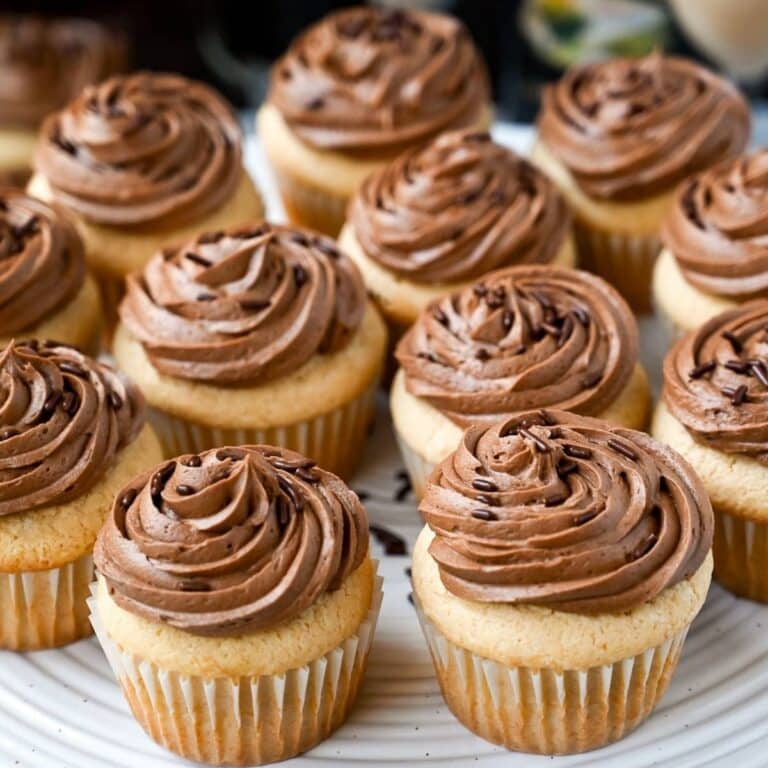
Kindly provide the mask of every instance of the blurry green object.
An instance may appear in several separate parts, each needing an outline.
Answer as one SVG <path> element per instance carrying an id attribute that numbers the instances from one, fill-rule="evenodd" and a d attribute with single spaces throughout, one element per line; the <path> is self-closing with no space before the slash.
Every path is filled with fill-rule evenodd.
<path id="1" fill-rule="evenodd" d="M 656 49 L 663 49 L 667 39 L 668 22 L 664 10 L 655 4 L 638 0 L 526 0 L 521 9 L 521 29 L 538 55 L 551 66 L 564 68 L 576 63 L 614 56 L 637 57 Z"/>

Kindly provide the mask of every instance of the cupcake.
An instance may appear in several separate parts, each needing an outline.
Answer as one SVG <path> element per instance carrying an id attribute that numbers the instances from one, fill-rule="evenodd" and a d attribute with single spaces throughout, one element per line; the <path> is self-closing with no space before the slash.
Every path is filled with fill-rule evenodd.
<path id="1" fill-rule="evenodd" d="M 114 317 L 126 275 L 142 268 L 156 251 L 169 244 L 185 240 L 202 231 L 215 231 L 224 227 L 263 219 L 262 201 L 242 164 L 241 134 L 235 115 L 221 97 L 207 86 L 172 74 L 144 73 L 113 78 L 84 90 L 65 109 L 48 117 L 42 126 L 36 160 L 36 174 L 30 183 L 30 191 L 38 197 L 58 203 L 70 212 L 84 242 L 88 263 L 100 282 L 107 310 Z"/>
<path id="2" fill-rule="evenodd" d="M 661 234 L 664 247 L 656 263 L 653 280 L 654 303 L 675 336 L 694 330 L 711 318 L 752 298 L 768 297 L 768 150 L 764 149 L 717 166 L 683 182 L 662 226 Z"/>
<path id="3" fill-rule="evenodd" d="M 142 272 L 129 277 L 113 349 L 120 366 L 131 372 L 152 408 L 152 419 L 168 457 L 229 444 L 268 443 L 302 452 L 322 465 L 347 477 L 356 465 L 373 416 L 374 400 L 387 343 L 385 326 L 366 294 L 357 268 L 329 238 L 293 228 L 265 224 L 255 227 L 201 235 L 176 248 L 169 248 L 156 255 Z"/>
<path id="4" fill-rule="evenodd" d="M 650 390 L 646 374 L 638 359 L 638 332 L 636 322 L 623 298 L 602 279 L 582 271 L 558 267 L 533 265 L 514 267 L 492 273 L 475 285 L 431 304 L 397 346 L 396 355 L 400 366 L 391 391 L 391 409 L 396 435 L 417 496 L 421 496 L 429 473 L 458 445 L 464 428 L 478 422 L 489 424 L 506 415 L 534 408 L 559 408 L 598 417 L 621 426 L 640 429 L 646 426 L 650 410 Z"/>
<path id="5" fill-rule="evenodd" d="M 101 316 L 101 303 L 95 282 L 86 274 L 83 245 L 74 227 L 61 212 L 17 190 L 0 188 L 0 346 L 5 347 L 14 338 L 54 339 L 94 353 L 98 351 Z"/>
<path id="6" fill-rule="evenodd" d="M 686 177 L 742 152 L 751 133 L 749 111 L 745 100 L 734 86 L 690 60 L 655 53 L 640 59 L 614 59 L 570 68 L 559 82 L 545 90 L 538 122 L 539 138 L 533 157 L 559 186 L 574 210 L 576 239 L 581 265 L 611 281 L 638 311 L 649 311 L 652 270 L 660 245 L 658 234 L 663 217 L 673 204 L 675 185 Z"/>
<path id="7" fill-rule="evenodd" d="M 9 344 L 0 356 L 0 648 L 22 650 L 56 647 L 91 634 L 86 602 L 93 577 L 92 548 L 115 494 L 135 475 L 160 460 L 162 451 L 150 427 L 144 425 L 144 402 L 138 390 L 119 373 L 66 345 L 33 341 L 23 344 Z"/>
<path id="8" fill-rule="evenodd" d="M 554 185 L 537 169 L 510 150 L 493 142 L 488 133 L 464 132 L 445 133 L 424 146 L 409 151 L 365 180 L 350 203 L 348 220 L 340 236 L 340 246 L 357 262 L 368 288 L 398 336 L 413 323 L 430 301 L 457 290 L 495 269 L 519 263 L 556 263 L 574 266 L 574 256 L 569 213 Z"/>
<path id="9" fill-rule="evenodd" d="M 0 60 L 4 74 L 0 82 L 0 185 L 24 186 L 31 174 L 38 129 L 45 116 L 63 106 L 84 87 L 116 72 L 124 64 L 125 52 L 123 43 L 99 24 L 81 19 L 46 19 L 34 16 L 0 15 Z"/>
<path id="10" fill-rule="evenodd" d="M 689 626 L 703 605 L 711 579 L 712 511 L 704 488 L 690 466 L 675 452 L 640 432 L 613 427 L 604 421 L 559 411 L 539 410 L 520 414 L 492 425 L 468 428 L 455 452 L 442 462 L 431 477 L 420 510 L 427 523 L 414 548 L 412 572 L 415 602 L 446 703 L 465 726 L 483 738 L 512 750 L 548 754 L 570 754 L 597 748 L 623 737 L 649 717 L 673 676 Z"/>
<path id="11" fill-rule="evenodd" d="M 490 93 L 484 64 L 465 27 L 455 18 L 439 14 L 358 6 L 335 12 L 303 32 L 273 67 L 267 101 L 258 114 L 258 128 L 290 220 L 335 236 L 344 224 L 347 202 L 363 179 L 407 148 L 420 144 L 445 130 L 466 128 L 485 129 L 491 121 Z"/>
<path id="12" fill-rule="evenodd" d="M 98 539 L 94 555 L 99 576 L 91 603 L 91 621 L 136 719 L 156 742 L 188 759 L 211 764 L 261 764 L 285 759 L 314 747 L 345 721 L 365 671 L 381 599 L 381 582 L 368 553 L 367 516 L 356 495 L 338 478 L 296 453 L 266 446 L 244 446 L 182 456 L 134 479 L 118 495 Z"/>
<path id="13" fill-rule="evenodd" d="M 678 340 L 664 360 L 662 397 L 653 416 L 653 435 L 673 447 L 697 468 L 711 500 L 715 515 L 715 578 L 735 594 L 768 603 L 768 333 L 768 300 L 755 300 L 716 316 L 695 331 Z"/>

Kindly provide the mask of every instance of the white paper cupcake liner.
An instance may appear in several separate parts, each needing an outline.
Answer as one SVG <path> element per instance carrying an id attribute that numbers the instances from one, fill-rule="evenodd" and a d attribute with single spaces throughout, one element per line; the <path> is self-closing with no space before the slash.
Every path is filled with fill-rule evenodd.
<path id="1" fill-rule="evenodd" d="M 660 645 L 636 656 L 608 665 L 579 670 L 555 670 L 508 666 L 479 656 L 454 644 L 444 636 L 424 614 L 414 595 L 418 617 L 427 641 L 444 698 L 454 715 L 470 730 L 487 740 L 515 751 L 549 754 L 572 754 L 597 748 L 622 738 L 646 719 L 665 691 L 676 667 L 688 628 Z"/>
<path id="2" fill-rule="evenodd" d="M 435 465 L 429 462 L 414 451 L 401 435 L 395 430 L 396 440 L 398 444 L 405 468 L 408 473 L 411 483 L 414 495 L 419 502 L 422 499 L 425 492 L 427 481 Z"/>
<path id="3" fill-rule="evenodd" d="M 261 428 L 221 428 L 197 424 L 155 409 L 150 409 L 149 419 L 161 443 L 165 455 L 169 458 L 187 453 L 198 453 L 211 448 L 232 445 L 267 444 L 295 450 L 315 461 L 326 470 L 347 478 L 352 474 L 362 456 L 362 449 L 374 416 L 375 397 L 378 387 L 378 376 L 373 384 L 355 399 L 333 410 L 308 420 L 284 426 Z"/>
<path id="4" fill-rule="evenodd" d="M 714 563 L 714 578 L 726 588 L 734 594 L 768 604 L 768 524 L 753 521 L 729 514 L 715 508 L 715 523 L 713 547 Z"/>
<path id="5" fill-rule="evenodd" d="M 621 293 L 636 312 L 647 313 L 651 311 L 651 284 L 654 265 L 661 248 L 660 238 L 656 235 L 646 236 L 597 229 L 583 222 L 576 221 L 574 226 L 580 267 L 600 276 L 610 283 Z"/>
<path id="6" fill-rule="evenodd" d="M 89 636 L 92 632 L 88 617 L 87 599 L 94 572 L 91 553 L 55 569 L 12 573 L 0 573 L 0 648 L 22 651 L 57 647 Z"/>
<path id="7" fill-rule="evenodd" d="M 308 750 L 325 739 L 344 722 L 358 692 L 372 644 L 382 599 L 382 578 L 375 574 L 371 608 L 356 632 L 336 648 L 308 664 L 280 674 L 233 678 L 205 678 L 166 670 L 123 650 L 111 640 L 99 617 L 95 596 L 88 600 L 94 630 L 135 717 L 152 739 L 167 749 L 188 759 L 208 764 L 258 765 L 286 759 Z"/>

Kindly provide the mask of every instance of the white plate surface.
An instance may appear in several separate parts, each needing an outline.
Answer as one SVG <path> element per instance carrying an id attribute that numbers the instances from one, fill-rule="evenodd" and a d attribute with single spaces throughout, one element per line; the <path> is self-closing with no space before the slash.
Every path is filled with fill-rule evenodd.
<path id="1" fill-rule="evenodd" d="M 716 766 L 738 768 L 768 765 L 768 609 L 733 597 L 715 585 L 685 644 L 679 668 L 663 701 L 649 720 L 626 739 L 606 749 L 578 756 L 555 758 L 510 754 L 473 736 L 456 721 L 442 701 L 413 610 L 408 601 L 407 557 L 386 557 L 374 541 L 374 554 L 381 558 L 385 597 L 367 678 L 349 722 L 330 739 L 304 756 L 283 764 L 299 768 L 412 766 L 423 762 L 438 768 L 474 765 L 520 768 L 551 766 L 610 766 L 614 768 Z M 134 721 L 95 640 L 87 640 L 61 650 L 24 654 L 0 653 L 0 768 L 162 768 L 188 764 L 156 746 Z M 363 495 L 372 521 L 404 535 L 410 548 L 420 527 L 412 496 L 396 501 L 401 467 L 382 401 L 381 415 L 367 451 L 365 465 L 351 485 Z M 642 322 L 643 359 L 651 371 L 658 371 L 660 334 L 653 320 Z M 267 192 L 273 219 L 280 215 L 257 145 L 250 140 L 247 155 L 249 167 Z M 499 125 L 496 137 L 522 150 L 531 142 L 529 129 Z"/>

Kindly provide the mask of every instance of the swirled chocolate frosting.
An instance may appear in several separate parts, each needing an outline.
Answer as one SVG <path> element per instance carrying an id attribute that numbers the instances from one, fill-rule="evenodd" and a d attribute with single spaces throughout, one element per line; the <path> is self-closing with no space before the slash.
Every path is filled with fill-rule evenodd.
<path id="1" fill-rule="evenodd" d="M 319 148 L 352 151 L 389 151 L 425 140 L 444 130 L 467 127 L 475 123 L 490 100 L 485 67 L 465 27 L 454 17 L 426 12 L 391 10 L 360 6 L 333 13 L 302 33 L 273 68 L 268 98 L 299 138 Z"/>
<path id="2" fill-rule="evenodd" d="M 768 150 L 760 150 L 752 154 L 721 164 L 684 182 L 679 189 L 675 205 L 670 211 L 662 227 L 662 236 L 665 246 L 670 249 L 687 281 L 706 293 L 739 299 L 768 294 Z"/>
<path id="3" fill-rule="evenodd" d="M 215 449 L 199 455 L 187 455 L 164 464 L 133 482 L 118 496 L 94 549 L 95 562 L 117 604 L 132 613 L 200 635 L 237 635 L 275 626 L 300 615 L 324 593 L 336 589 L 361 564 L 368 550 L 367 516 L 356 495 L 340 480 L 295 452 L 266 446 Z"/>
<path id="4" fill-rule="evenodd" d="M 85 89 L 63 110 L 48 117 L 43 124 L 35 165 L 49 183 L 54 199 L 90 221 L 106 225 L 126 226 L 146 224 L 172 226 L 188 223 L 217 209 L 231 196 L 241 176 L 241 133 L 235 117 L 223 98 L 206 85 L 171 74 L 142 72 L 110 79 Z"/>
<path id="5" fill-rule="evenodd" d="M 479 421 L 491 423 L 503 415 L 536 407 L 557 407 L 588 415 L 599 415 L 617 398 L 631 378 L 638 356 L 638 334 L 635 320 L 623 299 L 604 280 L 585 272 L 560 267 L 520 266 L 497 271 L 471 287 L 432 303 L 398 344 L 396 356 L 405 373 L 408 392 L 426 400 L 457 424 L 464 427 Z"/>
<path id="6" fill-rule="evenodd" d="M 613 59 L 570 68 L 557 83 L 545 89 L 538 125 L 542 140 L 568 169 L 584 192 L 598 198 L 633 199 L 669 189 L 678 181 L 719 161 L 739 154 L 746 146 L 750 131 L 749 111 L 745 100 L 733 85 L 692 61 L 655 53 L 640 59 Z"/>
<path id="7" fill-rule="evenodd" d="M 706 492 L 690 466 L 672 450 L 640 432 L 613 428 L 602 421 L 565 412 L 541 411 L 524 413 L 487 427 L 470 427 L 456 451 L 436 467 L 419 508 L 435 536 L 428 549 L 437 564 L 443 584 L 455 596 L 479 602 L 539 605 L 558 610 L 586 613 L 627 611 L 652 599 L 668 588 L 692 576 L 703 563 L 712 545 L 713 514 Z"/>
<path id="8" fill-rule="evenodd" d="M 688 334 L 677 342 L 666 356 L 663 369 L 663 399 L 673 416 L 684 425 L 695 440 L 718 451 L 748 455 L 768 465 L 768 300 L 755 300 L 713 318 L 696 331 Z"/>
<path id="9" fill-rule="evenodd" d="M 143 425 L 145 408 L 143 398 L 133 384 L 109 366 L 95 361 L 71 347 L 52 342 L 33 341 L 8 345 L 0 355 L 0 515 L 24 512 L 43 506 L 63 503 L 81 496 L 100 480 L 114 462 L 117 453 L 135 438 Z"/>
<path id="10" fill-rule="evenodd" d="M 39 200 L 27 196 L 20 191 L 0 189 L 0 334 L 7 337 L 32 327 L 72 299 L 82 286 L 85 276 L 84 253 L 82 243 L 73 226 L 58 212 Z"/>
<path id="11" fill-rule="evenodd" d="M 97 23 L 80 19 L 45 19 L 40 17 L 8 15 L 0 17 L 0 126 L 16 128 L 36 129 L 45 116 L 64 105 L 78 94 L 85 85 L 97 82 L 117 71 L 124 64 L 124 47 L 122 42 Z"/>
<path id="12" fill-rule="evenodd" d="M 350 204 L 350 219 L 357 239 L 368 256 L 392 272 L 419 282 L 458 282 L 478 277 L 496 268 L 515 263 L 546 263 L 554 259 L 569 229 L 570 217 L 564 202 L 552 183 L 529 163 L 511 151 L 493 142 L 488 133 L 452 132 L 440 136 L 425 146 L 408 151 L 390 164 L 367 178 Z"/>
<path id="13" fill-rule="evenodd" d="M 258 384 L 295 371 L 316 354 L 335 352 L 346 344 L 359 325 L 365 309 L 366 297 L 362 280 L 353 262 L 336 248 L 332 239 L 307 231 L 262 223 L 258 227 L 202 235 L 178 249 L 169 249 L 154 257 L 142 272 L 128 278 L 126 295 L 120 307 L 120 319 L 141 343 L 153 365 L 163 373 L 180 378 L 228 384 Z"/>

